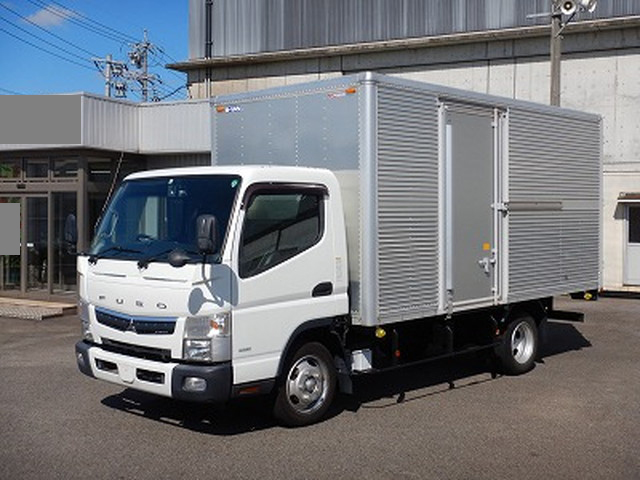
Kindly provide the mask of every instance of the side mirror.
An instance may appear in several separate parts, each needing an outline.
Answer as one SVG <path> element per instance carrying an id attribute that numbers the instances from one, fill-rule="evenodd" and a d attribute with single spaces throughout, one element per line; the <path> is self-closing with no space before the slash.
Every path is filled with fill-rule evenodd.
<path id="1" fill-rule="evenodd" d="M 218 235 L 217 220 L 215 216 L 211 215 L 201 215 L 197 217 L 196 224 L 196 232 L 197 244 L 199 252 L 203 254 L 210 254 L 214 253 L 218 245 Z"/>

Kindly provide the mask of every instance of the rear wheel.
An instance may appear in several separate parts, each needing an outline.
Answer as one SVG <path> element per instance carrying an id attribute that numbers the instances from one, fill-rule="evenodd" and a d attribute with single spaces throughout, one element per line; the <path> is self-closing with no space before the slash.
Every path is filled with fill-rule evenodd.
<path id="1" fill-rule="evenodd" d="M 533 368 L 537 355 L 539 343 L 538 329 L 534 320 L 530 315 L 526 314 L 517 317 L 514 321 L 510 323 L 503 337 L 502 343 L 497 347 L 496 352 L 498 358 L 503 372 L 509 375 L 518 375 L 527 372 Z"/>
<path id="2" fill-rule="evenodd" d="M 274 406 L 274 416 L 283 424 L 289 426 L 301 426 L 317 422 L 326 414 L 335 396 L 337 375 L 331 354 L 322 344 L 314 342 L 302 345 L 287 362 L 284 375 L 280 382 Z"/>

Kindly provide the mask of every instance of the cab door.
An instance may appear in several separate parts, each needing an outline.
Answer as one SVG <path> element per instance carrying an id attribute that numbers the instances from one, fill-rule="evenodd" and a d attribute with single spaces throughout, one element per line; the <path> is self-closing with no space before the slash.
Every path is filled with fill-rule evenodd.
<path id="1" fill-rule="evenodd" d="M 243 199 L 240 222 L 241 230 L 236 237 L 234 249 L 234 263 L 237 274 L 237 292 L 232 324 L 234 384 L 238 384 L 275 377 L 283 350 L 296 328 L 306 321 L 335 316 L 333 252 L 333 244 L 327 221 L 327 188 L 318 185 L 284 184 L 251 185 Z"/>

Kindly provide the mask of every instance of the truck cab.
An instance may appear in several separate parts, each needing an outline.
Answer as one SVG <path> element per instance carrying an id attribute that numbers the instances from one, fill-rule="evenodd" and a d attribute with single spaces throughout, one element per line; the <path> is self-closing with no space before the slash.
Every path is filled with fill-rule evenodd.
<path id="1" fill-rule="evenodd" d="M 160 170 L 129 175 L 115 194 L 98 225 L 90 251 L 78 257 L 79 305 L 83 337 L 76 347 L 78 366 L 83 373 L 118 385 L 178 399 L 221 403 L 233 397 L 254 393 L 267 393 L 278 386 L 287 400 L 282 415 L 296 423 L 323 413 L 335 391 L 336 377 L 329 346 L 317 344 L 309 354 L 294 356 L 306 334 L 349 313 L 346 239 L 341 196 L 336 177 L 328 170 L 297 167 L 204 167 Z M 290 371 L 293 364 L 297 365 L 293 378 Z M 281 380 L 286 370 L 288 382 Z"/>

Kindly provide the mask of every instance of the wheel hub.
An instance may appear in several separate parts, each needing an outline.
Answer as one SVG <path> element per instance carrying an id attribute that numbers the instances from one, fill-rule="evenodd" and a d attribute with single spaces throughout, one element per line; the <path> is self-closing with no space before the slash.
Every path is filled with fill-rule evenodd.
<path id="1" fill-rule="evenodd" d="M 520 322 L 514 329 L 511 336 L 511 350 L 514 360 L 520 364 L 524 364 L 529 361 L 533 353 L 535 341 L 533 329 L 531 327 L 527 322 Z"/>
<path id="2" fill-rule="evenodd" d="M 286 384 L 286 388 L 287 396 L 292 406 L 300 412 L 308 413 L 316 410 L 322 406 L 326 398 L 327 390 L 326 378 L 328 378 L 328 373 L 325 366 L 313 356 L 307 356 L 298 360 L 291 368 Z"/>

